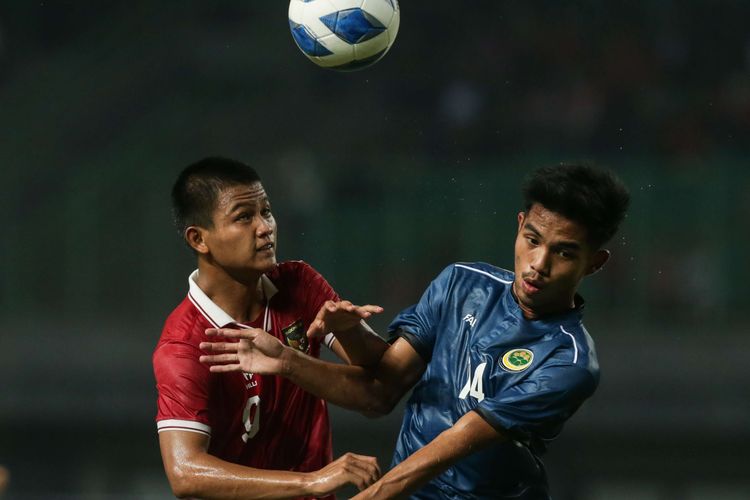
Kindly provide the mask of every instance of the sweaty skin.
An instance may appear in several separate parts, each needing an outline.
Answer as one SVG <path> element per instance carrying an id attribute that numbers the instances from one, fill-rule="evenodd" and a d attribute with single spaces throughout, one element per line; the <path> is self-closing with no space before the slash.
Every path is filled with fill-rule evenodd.
<path id="1" fill-rule="evenodd" d="M 261 287 L 261 276 L 276 266 L 276 222 L 271 211 L 270 201 L 260 182 L 247 185 L 231 186 L 220 191 L 210 227 L 190 226 L 185 231 L 185 239 L 198 256 L 198 284 L 209 298 L 238 322 L 250 323 L 261 314 L 266 300 Z M 166 474 L 175 495 L 181 497 L 236 499 L 263 498 L 293 498 L 303 496 L 325 496 L 349 483 L 363 490 L 381 476 L 376 458 L 347 453 L 320 470 L 306 473 L 252 468 L 224 461 L 208 453 L 209 437 L 202 434 L 177 430 L 159 432 L 159 442 Z M 362 356 L 380 355 L 386 347 L 378 347 L 368 327 L 363 323 L 352 326 L 349 344 L 337 343 L 331 348 L 345 361 Z M 364 317 L 383 309 L 370 307 Z M 360 351 L 347 352 L 346 345 L 352 345 Z M 357 336 L 367 334 L 362 341 Z"/>
<path id="2" fill-rule="evenodd" d="M 593 249 L 588 242 L 585 227 L 538 204 L 533 204 L 529 210 L 518 214 L 518 231 L 515 244 L 515 279 L 513 285 L 513 291 L 517 301 L 527 319 L 535 319 L 541 316 L 557 313 L 574 307 L 574 297 L 581 280 L 586 276 L 600 269 L 609 258 L 609 251 Z"/>
<path id="3" fill-rule="evenodd" d="M 238 342 L 210 342 L 201 344 L 201 348 L 217 354 L 201 357 L 201 361 L 212 365 L 211 371 L 220 372 L 237 370 L 278 374 L 287 378 L 311 393 L 334 404 L 368 414 L 388 414 L 401 397 L 419 380 L 427 365 L 410 344 L 401 337 L 384 352 L 379 362 L 368 369 L 329 363 L 308 357 L 279 343 L 263 331 L 217 329 L 206 333 L 229 339 L 242 339 Z M 591 247 L 584 226 L 534 203 L 529 210 L 518 214 L 518 231 L 515 244 L 515 277 L 512 290 L 526 319 L 534 319 L 573 308 L 576 290 L 583 278 L 601 268 L 610 256 L 608 251 Z M 426 445 L 399 464 L 354 499 L 359 500 L 401 498 L 405 497 L 464 457 L 482 448 L 509 439 L 474 411 L 470 411 Z"/>
<path id="4" fill-rule="evenodd" d="M 224 189 L 219 195 L 211 227 L 189 226 L 185 232 L 186 239 L 199 256 L 199 272 L 198 285 L 216 304 L 239 322 L 251 322 L 261 313 L 263 299 L 259 281 L 262 274 L 271 270 L 276 263 L 276 235 L 277 227 L 268 197 L 260 183 L 256 183 L 249 186 L 234 186 Z"/>

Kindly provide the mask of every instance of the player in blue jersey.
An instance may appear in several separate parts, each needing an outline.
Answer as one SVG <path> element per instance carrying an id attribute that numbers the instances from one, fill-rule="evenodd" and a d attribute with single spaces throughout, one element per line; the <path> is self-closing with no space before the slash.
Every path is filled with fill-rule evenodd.
<path id="1" fill-rule="evenodd" d="M 484 263 L 459 263 L 448 266 L 429 286 L 418 303 L 402 311 L 388 327 L 394 339 L 375 369 L 332 364 L 311 358 L 285 346 L 261 330 L 210 332 L 241 341 L 237 343 L 217 342 L 200 346 L 219 354 L 204 357 L 214 371 L 239 371 L 280 374 L 332 403 L 368 414 L 388 413 L 407 391 L 413 388 L 398 437 L 391 470 L 356 498 L 462 499 L 469 498 L 538 500 L 549 498 L 546 474 L 540 457 L 548 442 L 558 435 L 564 423 L 596 389 L 600 375 L 593 342 L 582 323 L 583 300 L 576 292 L 583 278 L 599 270 L 610 257 L 604 245 L 614 236 L 630 201 L 626 187 L 612 173 L 583 165 L 563 165 L 534 171 L 524 186 L 525 209 L 519 213 L 513 273 Z M 332 331 L 342 334 L 360 322 L 349 303 L 330 303 L 322 308 L 308 334 L 317 335 Z"/>

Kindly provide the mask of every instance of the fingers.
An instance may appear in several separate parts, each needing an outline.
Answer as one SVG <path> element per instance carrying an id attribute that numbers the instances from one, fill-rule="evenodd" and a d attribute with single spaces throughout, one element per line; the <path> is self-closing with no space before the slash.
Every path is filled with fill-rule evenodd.
<path id="1" fill-rule="evenodd" d="M 205 334 L 208 336 L 216 336 L 234 339 L 244 339 L 251 340 L 255 338 L 262 330 L 255 328 L 232 329 L 228 328 L 210 328 L 205 330 Z"/>
<path id="2" fill-rule="evenodd" d="M 353 465 L 361 470 L 367 481 L 365 487 L 369 486 L 381 477 L 381 471 L 378 463 L 375 457 L 353 454 L 355 453 L 349 453 L 354 459 Z"/>
<path id="3" fill-rule="evenodd" d="M 238 363 L 238 353 L 240 346 L 240 342 L 201 342 L 199 345 L 200 349 L 208 352 L 217 353 L 224 353 L 222 354 L 203 355 L 199 356 L 199 361 L 202 363 L 212 365 L 218 363 L 225 365 L 228 363 Z M 214 365 L 210 367 L 211 372 L 226 371 L 232 371 L 230 370 L 214 370 Z"/>
<path id="4" fill-rule="evenodd" d="M 210 372 L 214 373 L 218 373 L 237 372 L 243 371 L 240 364 L 226 364 L 224 365 L 213 365 L 209 367 Z"/>
<path id="5" fill-rule="evenodd" d="M 325 322 L 321 319 L 315 319 L 310 325 L 306 333 L 307 337 L 313 339 L 311 338 L 321 337 L 326 334 L 325 329 Z"/>
<path id="6" fill-rule="evenodd" d="M 376 459 L 373 457 L 355 454 L 350 452 L 339 458 L 343 471 L 349 475 L 347 479 L 361 491 L 365 489 L 375 482 L 380 478 L 380 469 Z"/>
<path id="7" fill-rule="evenodd" d="M 360 306 L 354 304 L 348 300 L 344 300 L 339 302 L 330 301 L 326 301 L 319 312 L 317 317 L 319 318 L 326 313 L 346 312 L 358 315 L 367 314 L 375 314 L 383 312 L 383 308 L 381 306 L 369 304 Z"/>
<path id="8" fill-rule="evenodd" d="M 229 363 L 237 363 L 239 359 L 238 355 L 235 353 L 230 354 L 208 355 L 202 355 L 198 358 L 201 363 L 208 364 L 220 363 L 224 364 Z"/>
<path id="9" fill-rule="evenodd" d="M 382 313 L 384 309 L 380 306 L 374 305 L 367 305 L 363 306 L 357 306 L 356 311 L 359 316 L 364 319 L 371 316 L 373 314 L 377 314 Z"/>
<path id="10" fill-rule="evenodd" d="M 314 488 L 317 496 L 324 496 L 332 493 L 348 483 L 353 484 L 361 491 L 367 488 L 380 478 L 380 469 L 376 459 L 372 457 L 350 453 L 346 453 L 320 470 L 312 474 L 314 478 Z"/>
<path id="11" fill-rule="evenodd" d="M 346 312 L 358 316 L 362 318 L 366 318 L 373 314 L 377 314 L 383 312 L 383 308 L 380 306 L 369 304 L 361 306 L 356 305 L 347 300 L 344 300 L 339 302 L 327 301 L 324 305 L 324 309 L 330 313 L 341 312 Z"/>
<path id="12" fill-rule="evenodd" d="M 360 320 L 368 319 L 371 315 L 383 312 L 383 308 L 380 306 L 369 304 L 361 306 L 355 305 L 351 301 L 344 300 L 339 302 L 327 301 L 322 305 L 315 318 L 308 328 L 306 333 L 309 338 L 318 338 L 322 337 L 330 332 L 339 332 L 347 330 L 356 326 Z"/>
<path id="13" fill-rule="evenodd" d="M 201 363 L 210 365 L 208 370 L 213 373 L 221 373 L 241 371 L 243 370 L 239 361 L 239 357 L 237 353 L 226 353 L 228 354 L 206 355 L 202 355 L 198 358 Z"/>
<path id="14" fill-rule="evenodd" d="M 226 352 L 237 352 L 240 347 L 240 343 L 236 342 L 202 342 L 199 344 L 199 348 L 206 351 L 217 353 Z"/>
<path id="15" fill-rule="evenodd" d="M 382 313 L 385 309 L 381 306 L 368 304 L 369 305 L 359 306 L 359 307 L 367 309 L 370 312 L 376 314 Z"/>

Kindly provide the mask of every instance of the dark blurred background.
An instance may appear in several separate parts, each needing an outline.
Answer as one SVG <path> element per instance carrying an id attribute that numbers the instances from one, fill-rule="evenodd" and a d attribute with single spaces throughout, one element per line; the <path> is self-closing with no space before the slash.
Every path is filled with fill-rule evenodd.
<path id="1" fill-rule="evenodd" d="M 280 258 L 307 260 L 347 299 L 383 304 L 387 312 L 370 322 L 382 332 L 395 312 L 416 301 L 427 283 L 450 262 L 482 260 L 510 267 L 521 179 L 531 168 L 567 160 L 589 159 L 618 171 L 632 189 L 633 205 L 622 231 L 611 244 L 612 263 L 586 283 L 587 325 L 597 342 L 603 376 L 599 391 L 573 418 L 546 458 L 557 500 L 750 499 L 750 384 L 748 320 L 750 181 L 750 3 L 744 1 L 554 2 L 402 2 L 401 29 L 392 51 L 374 67 L 348 75 L 316 68 L 295 47 L 286 24 L 287 2 L 7 1 L 0 3 L 0 186 L 0 461 L 13 475 L 6 498 L 170 498 L 157 446 L 151 354 L 166 315 L 184 296 L 194 261 L 170 225 L 169 190 L 178 171 L 186 164 L 214 153 L 241 159 L 261 170 L 279 222 Z M 387 466 L 400 422 L 400 409 L 380 421 L 332 408 L 336 450 L 375 454 Z"/>

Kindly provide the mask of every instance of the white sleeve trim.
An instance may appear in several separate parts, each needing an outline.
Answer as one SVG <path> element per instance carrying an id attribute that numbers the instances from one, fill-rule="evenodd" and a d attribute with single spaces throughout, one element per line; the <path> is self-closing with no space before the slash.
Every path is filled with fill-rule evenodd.
<path id="1" fill-rule="evenodd" d="M 199 433 L 209 436 L 211 435 L 211 430 L 210 426 L 199 422 L 193 421 L 173 419 L 166 420 L 161 420 L 157 422 L 157 426 L 158 432 L 178 430 L 179 431 L 185 431 Z"/>
<path id="2" fill-rule="evenodd" d="M 328 349 L 332 349 L 333 344 L 336 339 L 333 333 L 331 332 L 324 337 L 324 342 Z"/>
<path id="3" fill-rule="evenodd" d="M 509 285 L 513 283 L 513 281 L 508 281 L 500 278 L 492 274 L 482 270 L 477 269 L 461 264 L 455 264 L 455 267 L 457 267 L 469 270 L 486 276 L 494 280 L 504 284 Z"/>
<path id="4" fill-rule="evenodd" d="M 565 330 L 561 324 L 560 326 L 561 330 L 572 339 L 573 343 L 574 351 L 574 355 L 573 364 L 577 363 L 578 359 L 578 350 L 577 343 L 574 336 L 570 333 Z"/>

